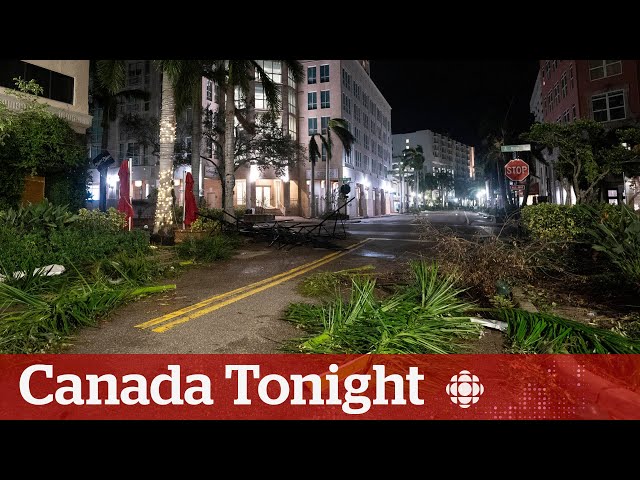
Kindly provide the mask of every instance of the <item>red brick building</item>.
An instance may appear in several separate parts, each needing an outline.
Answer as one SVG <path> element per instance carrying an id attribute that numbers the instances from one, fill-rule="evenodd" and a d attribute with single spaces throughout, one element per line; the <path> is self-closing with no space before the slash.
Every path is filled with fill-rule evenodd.
<path id="1" fill-rule="evenodd" d="M 569 122 L 577 118 L 586 118 L 609 123 L 613 127 L 640 119 L 640 60 L 541 60 L 541 94 L 540 99 L 545 122 Z"/>
<path id="2" fill-rule="evenodd" d="M 613 128 L 635 123 L 640 121 L 640 60 L 540 60 L 540 71 L 532 97 L 530 107 L 537 120 L 550 123 L 557 122 L 569 123 L 578 118 L 595 120 Z M 636 182 L 640 185 L 640 177 L 631 178 L 611 175 L 602 183 L 603 201 L 618 203 L 629 197 L 630 189 L 635 188 Z M 574 203 L 575 195 L 568 187 L 557 180 L 551 165 L 549 175 L 547 193 L 554 203 Z M 640 196 L 636 196 L 633 208 L 640 209 Z"/>

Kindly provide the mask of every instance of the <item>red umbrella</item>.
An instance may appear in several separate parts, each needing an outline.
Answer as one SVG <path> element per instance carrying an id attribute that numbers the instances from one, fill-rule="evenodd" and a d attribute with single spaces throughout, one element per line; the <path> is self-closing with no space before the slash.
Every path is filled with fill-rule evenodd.
<path id="1" fill-rule="evenodd" d="M 121 163 L 118 174 L 120 181 L 120 195 L 117 210 L 121 212 L 125 213 L 127 223 L 131 229 L 131 220 L 134 214 L 132 206 L 130 202 L 130 175 L 128 163 L 128 160 L 123 160 Z"/>
<path id="2" fill-rule="evenodd" d="M 185 226 L 189 226 L 197 219 L 198 215 L 198 211 L 195 198 L 193 192 L 194 181 L 191 173 L 187 171 L 186 178 L 185 194 L 184 217 L 184 222 Z"/>

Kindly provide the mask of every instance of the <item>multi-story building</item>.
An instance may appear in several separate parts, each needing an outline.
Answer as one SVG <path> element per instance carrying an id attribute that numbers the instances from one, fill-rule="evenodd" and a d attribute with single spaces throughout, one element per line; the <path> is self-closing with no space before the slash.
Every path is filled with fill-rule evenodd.
<path id="1" fill-rule="evenodd" d="M 25 80 L 33 79 L 44 89 L 40 99 L 47 104 L 52 112 L 69 122 L 73 129 L 80 134 L 85 134 L 87 129 L 91 124 L 92 119 L 89 114 L 88 107 L 89 60 L 2 60 L 0 64 L 0 101 L 13 109 L 23 108 L 23 101 L 13 95 L 7 95 L 6 90 L 16 88 L 14 78 L 21 78 Z"/>
<path id="2" fill-rule="evenodd" d="M 290 136 L 308 148 L 310 130 L 325 133 L 330 118 L 345 118 L 349 123 L 350 129 L 357 139 L 349 157 L 335 135 L 330 170 L 330 192 L 336 193 L 342 183 L 349 182 L 356 200 L 349 204 L 348 214 L 354 216 L 378 215 L 390 212 L 388 172 L 391 166 L 391 142 L 390 107 L 369 76 L 368 61 L 303 61 L 307 77 L 296 85 L 285 63 L 277 60 L 260 60 L 260 66 L 278 86 L 281 96 L 281 110 L 278 122 Z M 125 128 L 125 116 L 134 114 L 152 123 L 160 114 L 161 74 L 146 60 L 129 60 L 127 64 L 126 88 L 142 89 L 149 93 L 148 100 L 126 100 L 119 104 L 117 117 L 110 125 L 108 150 L 116 153 L 118 162 L 110 168 L 108 176 L 108 206 L 117 203 L 118 164 L 121 159 L 131 158 L 134 200 L 147 198 L 156 185 L 158 152 L 154 145 L 158 140 L 140 137 L 145 133 Z M 259 169 L 255 166 L 244 166 L 235 171 L 234 205 L 239 208 L 260 208 L 278 214 L 310 216 L 310 164 L 302 160 L 298 165 L 277 177 L 272 169 Z M 211 159 L 203 161 L 200 190 L 209 207 L 222 207 L 222 184 L 213 163 L 221 160 L 212 143 L 203 140 L 201 155 Z M 178 167 L 174 173 L 176 204 L 181 205 L 184 186 L 182 180 L 185 172 L 189 170 L 191 113 L 189 108 L 178 122 L 178 141 L 183 143 L 185 164 Z M 224 93 L 211 81 L 203 77 L 203 108 L 217 111 Z M 254 102 L 256 116 L 268 110 L 261 79 L 256 74 L 254 95 L 245 99 L 238 93 L 236 103 Z M 320 160 L 327 158 L 325 151 L 316 166 L 316 201 L 319 206 L 318 213 L 324 213 L 325 183 L 325 163 Z M 102 133 L 100 126 L 102 112 L 96 109 L 90 137 L 91 158 L 100 153 Z M 97 206 L 99 172 L 94 171 L 93 203 Z"/>
<path id="3" fill-rule="evenodd" d="M 425 159 L 422 171 L 432 174 L 443 172 L 449 173 L 455 178 L 475 178 L 475 147 L 465 145 L 444 135 L 439 134 L 429 130 L 420 130 L 413 132 L 392 135 L 394 159 L 399 157 L 405 149 L 421 146 L 423 150 Z M 404 192 L 405 202 L 409 201 L 411 192 Z"/>
<path id="4" fill-rule="evenodd" d="M 640 60 L 541 60 L 539 77 L 540 85 L 540 104 L 542 111 L 542 119 L 536 116 L 536 120 L 551 123 L 569 123 L 579 118 L 596 120 L 614 128 L 637 121 L 640 117 Z M 550 179 L 548 189 L 552 201 L 556 203 L 575 203 L 575 193 L 555 178 L 552 169 L 554 159 L 552 155 L 548 160 L 551 170 L 547 175 Z M 615 204 L 620 196 L 620 189 L 624 190 L 622 176 L 619 181 L 611 177 L 604 183 L 609 201 Z M 534 103 L 538 82 L 532 96 L 531 111 L 536 115 L 537 107 Z"/>
<path id="5" fill-rule="evenodd" d="M 331 118 L 342 118 L 348 122 L 349 129 L 355 138 L 350 154 L 346 153 L 340 141 L 333 135 L 333 148 L 329 169 L 329 179 L 326 178 L 326 166 L 327 152 L 322 149 L 322 158 L 315 165 L 315 178 L 311 180 L 311 167 L 308 161 L 300 163 L 299 178 L 307 179 L 302 185 L 302 213 L 308 216 L 310 211 L 309 199 L 311 181 L 315 182 L 316 204 L 320 213 L 324 211 L 325 199 L 328 194 L 334 198 L 341 184 L 348 183 L 351 188 L 349 198 L 356 197 L 348 204 L 347 214 L 351 216 L 377 216 L 392 212 L 393 201 L 390 177 L 391 163 L 391 107 L 370 77 L 369 64 L 367 60 L 301 60 L 307 74 L 298 89 L 299 122 L 298 129 L 300 142 L 307 146 L 313 133 L 325 135 Z"/>

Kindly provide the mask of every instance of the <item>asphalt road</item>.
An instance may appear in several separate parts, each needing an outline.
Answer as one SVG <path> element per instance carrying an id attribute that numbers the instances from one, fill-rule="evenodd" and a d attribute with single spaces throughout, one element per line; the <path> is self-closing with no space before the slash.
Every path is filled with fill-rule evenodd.
<path id="1" fill-rule="evenodd" d="M 384 217 L 347 221 L 348 238 L 342 244 L 349 249 L 343 251 L 308 247 L 297 247 L 289 251 L 279 250 L 260 244 L 252 244 L 239 251 L 232 259 L 190 269 L 164 282 L 177 284 L 176 290 L 146 298 L 120 308 L 97 327 L 82 329 L 62 353 L 278 353 L 284 341 L 299 336 L 300 331 L 282 319 L 285 308 L 292 302 L 311 301 L 298 293 L 296 287 L 305 276 L 322 271 L 333 271 L 371 265 L 379 272 L 397 273 L 406 272 L 408 261 L 428 254 L 429 242 L 420 239 L 419 224 L 425 217 L 435 226 L 450 228 L 464 236 L 496 229 L 492 219 L 472 212 L 451 211 L 423 213 L 420 218 L 414 215 L 392 215 Z"/>

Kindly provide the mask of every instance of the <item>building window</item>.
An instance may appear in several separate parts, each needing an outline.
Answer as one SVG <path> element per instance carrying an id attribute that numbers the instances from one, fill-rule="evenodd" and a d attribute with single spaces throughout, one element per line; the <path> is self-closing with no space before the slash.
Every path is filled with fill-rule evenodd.
<path id="1" fill-rule="evenodd" d="M 297 140 L 297 119 L 294 115 L 289 115 L 288 120 L 288 130 L 289 134 L 293 140 Z"/>
<path id="2" fill-rule="evenodd" d="M 553 101 L 553 96 L 552 92 L 549 92 L 547 99 L 548 104 L 549 106 L 549 110 L 552 110 L 554 106 Z"/>
<path id="3" fill-rule="evenodd" d="M 321 108 L 330 108 L 330 91 L 328 90 L 325 90 L 321 91 Z"/>
<path id="4" fill-rule="evenodd" d="M 320 68 L 320 83 L 325 83 L 329 82 L 330 76 L 329 65 L 327 64 L 325 65 L 321 65 Z"/>
<path id="5" fill-rule="evenodd" d="M 565 123 L 569 123 L 570 119 L 569 118 L 569 111 L 568 109 L 564 111 L 563 116 L 563 122 Z"/>
<path id="6" fill-rule="evenodd" d="M 206 82 L 206 100 L 208 101 L 212 101 L 213 97 L 213 85 L 212 81 L 207 79 Z"/>
<path id="7" fill-rule="evenodd" d="M 576 111 L 576 107 L 575 105 L 576 104 L 572 105 L 572 120 L 576 118 L 577 116 Z"/>
<path id="8" fill-rule="evenodd" d="M 321 119 L 321 132 L 322 134 L 326 134 L 328 131 L 328 126 L 330 117 L 326 116 L 322 116 Z"/>
<path id="9" fill-rule="evenodd" d="M 622 73 L 622 68 L 620 60 L 589 60 L 590 76 L 590 80 L 595 80 L 612 76 L 617 75 Z"/>
<path id="10" fill-rule="evenodd" d="M 567 79 L 566 72 L 562 74 L 561 81 L 561 92 L 562 98 L 565 98 L 567 95 Z"/>
<path id="11" fill-rule="evenodd" d="M 282 83 L 282 68 L 280 60 L 257 60 L 256 62 L 273 82 L 280 84 Z M 258 72 L 256 68 L 255 77 L 255 81 L 260 81 L 260 77 Z"/>
<path id="12" fill-rule="evenodd" d="M 297 99 L 296 90 L 293 88 L 289 88 L 288 91 L 288 111 L 290 115 L 295 115 L 297 111 Z"/>
<path id="13" fill-rule="evenodd" d="M 313 110 L 317 109 L 317 92 L 308 92 L 308 110 Z"/>
<path id="14" fill-rule="evenodd" d="M 316 79 L 317 67 L 313 66 L 314 67 L 308 67 L 307 70 L 307 83 L 310 84 L 316 84 Z"/>
<path id="15" fill-rule="evenodd" d="M 75 81 L 73 77 L 58 73 L 42 67 L 18 60 L 4 60 L 0 62 L 0 87 L 5 87 L 11 89 L 16 89 L 14 78 L 20 77 L 29 80 L 34 79 L 43 90 L 41 97 L 58 101 L 69 104 L 73 104 Z"/>
<path id="16" fill-rule="evenodd" d="M 624 119 L 625 117 L 626 119 L 623 90 L 620 90 L 592 96 L 592 107 L 594 120 L 601 122 Z"/>
<path id="17" fill-rule="evenodd" d="M 255 109 L 262 110 L 267 110 L 267 105 L 266 98 L 264 92 L 264 86 L 260 83 L 255 83 L 255 94 L 254 99 Z"/>
<path id="18" fill-rule="evenodd" d="M 361 139 L 361 133 L 360 129 L 356 126 L 354 126 L 354 131 L 355 143 L 360 143 Z"/>
<path id="19" fill-rule="evenodd" d="M 321 149 L 321 160 L 323 161 L 327 161 L 327 151 L 326 146 L 323 142 L 322 144 Z"/>
<path id="20" fill-rule="evenodd" d="M 142 165 L 141 161 L 140 150 L 140 144 L 133 142 L 135 143 L 128 143 L 127 148 L 127 152 L 126 157 L 132 159 L 131 165 Z"/>
<path id="21" fill-rule="evenodd" d="M 213 101 L 217 104 L 219 104 L 219 90 L 218 86 L 214 81 L 213 88 Z"/>
<path id="22" fill-rule="evenodd" d="M 545 78 L 548 80 L 550 78 L 551 66 L 550 61 L 547 60 L 545 64 L 546 76 Z"/>
<path id="23" fill-rule="evenodd" d="M 351 76 L 343 67 L 342 72 L 342 82 L 345 87 L 349 90 L 351 90 Z"/>
<path id="24" fill-rule="evenodd" d="M 354 80 L 353 85 L 353 89 L 354 97 L 358 100 L 360 100 L 361 96 L 361 88 Z"/>
<path id="25" fill-rule="evenodd" d="M 362 169 L 362 153 L 356 150 L 355 153 L 355 167 L 358 168 Z"/>
<path id="26" fill-rule="evenodd" d="M 560 88 L 558 83 L 557 82 L 554 86 L 555 103 L 557 106 L 560 102 Z"/>
<path id="27" fill-rule="evenodd" d="M 135 86 L 140 85 L 142 81 L 143 69 L 143 62 L 130 62 L 128 65 L 127 86 Z"/>
<path id="28" fill-rule="evenodd" d="M 364 148 L 368 150 L 369 148 L 369 138 L 368 134 L 364 133 L 363 140 L 363 142 Z"/>
<path id="29" fill-rule="evenodd" d="M 310 117 L 312 118 L 308 118 L 308 135 L 310 136 L 316 134 L 317 134 L 317 117 Z"/>
<path id="30" fill-rule="evenodd" d="M 354 115 L 354 119 L 356 122 L 360 122 L 361 120 L 361 111 L 357 104 L 354 101 L 353 110 Z"/>
<path id="31" fill-rule="evenodd" d="M 351 114 L 351 101 L 349 97 L 343 91 L 342 96 L 342 105 L 343 109 L 346 113 Z"/>
<path id="32" fill-rule="evenodd" d="M 572 90 L 574 87 L 574 79 L 573 68 L 573 64 L 571 64 L 569 70 L 569 85 Z"/>

